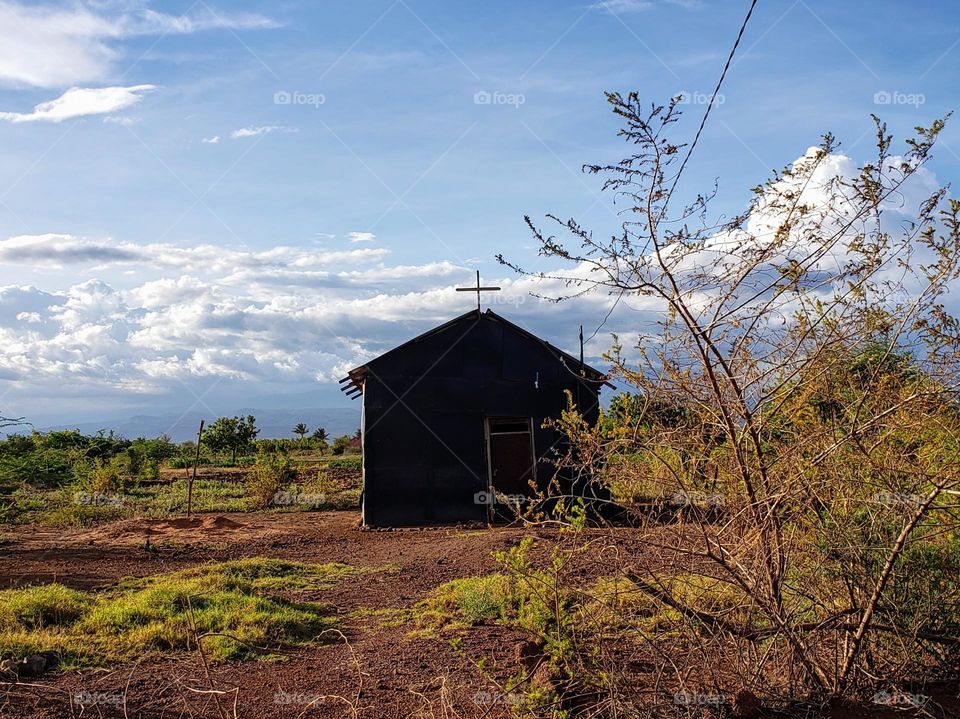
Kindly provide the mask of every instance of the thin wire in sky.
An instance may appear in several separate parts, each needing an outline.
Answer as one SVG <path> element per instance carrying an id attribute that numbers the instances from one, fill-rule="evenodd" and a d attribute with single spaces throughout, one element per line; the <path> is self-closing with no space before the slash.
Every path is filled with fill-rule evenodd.
<path id="1" fill-rule="evenodd" d="M 699 127 L 679 169 L 672 183 L 664 204 L 665 211 L 680 178 L 693 152 L 697 145 L 720 90 L 723 84 L 740 43 L 757 4 L 758 0 L 752 0 L 748 10 L 740 27 L 735 41 L 729 53 L 722 71 L 700 123 Z M 587 342 L 593 339 L 606 324 L 622 298 L 624 293 L 621 289 L 613 305 L 587 340 Z"/>

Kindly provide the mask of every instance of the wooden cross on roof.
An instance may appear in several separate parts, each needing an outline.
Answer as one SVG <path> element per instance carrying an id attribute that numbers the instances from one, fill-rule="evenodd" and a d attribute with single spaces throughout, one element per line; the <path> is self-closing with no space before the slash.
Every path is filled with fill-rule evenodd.
<path id="1" fill-rule="evenodd" d="M 472 287 L 456 288 L 456 291 L 461 292 L 477 292 L 477 308 L 479 312 L 481 308 L 481 301 L 480 296 L 482 291 L 500 291 L 501 287 L 487 286 L 481 286 L 480 281 L 480 273 L 477 269 L 476 276 L 476 286 Z"/>

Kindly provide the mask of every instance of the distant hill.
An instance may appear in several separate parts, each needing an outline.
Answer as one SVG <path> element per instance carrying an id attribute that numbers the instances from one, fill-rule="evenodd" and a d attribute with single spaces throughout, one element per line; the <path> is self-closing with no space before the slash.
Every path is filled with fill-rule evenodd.
<path id="1" fill-rule="evenodd" d="M 299 422 L 305 422 L 312 432 L 319 426 L 324 427 L 331 437 L 346 434 L 352 434 L 360 427 L 360 413 L 359 408 L 336 407 L 287 410 L 247 408 L 241 408 L 231 412 L 224 412 L 217 416 L 253 415 L 256 419 L 260 438 L 293 437 L 292 428 Z M 191 411 L 185 414 L 136 415 L 125 418 L 38 427 L 40 431 L 76 429 L 85 434 L 95 434 L 101 430 L 111 431 L 128 438 L 146 437 L 151 438 L 167 433 L 173 441 L 179 442 L 195 438 L 200 420 L 205 419 L 208 425 L 217 417 L 207 412 Z"/>

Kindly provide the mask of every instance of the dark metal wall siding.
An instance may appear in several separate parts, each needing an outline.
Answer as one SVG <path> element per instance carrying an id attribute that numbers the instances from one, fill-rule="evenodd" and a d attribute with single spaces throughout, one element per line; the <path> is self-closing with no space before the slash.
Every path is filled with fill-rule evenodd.
<path id="1" fill-rule="evenodd" d="M 393 393 L 404 395 L 394 385 L 402 386 L 409 378 L 367 378 L 365 389 L 367 432 L 364 440 L 365 464 L 365 521 L 371 525 L 405 525 L 480 520 L 486 517 L 485 506 L 474 504 L 474 494 L 485 489 L 486 462 L 482 414 L 458 411 L 455 406 L 437 407 L 430 393 L 421 392 L 418 385 L 397 403 Z M 433 384 L 438 396 L 455 395 Z"/>
<path id="2" fill-rule="evenodd" d="M 364 441 L 365 521 L 374 527 L 485 520 L 487 507 L 474 501 L 475 494 L 486 489 L 488 475 L 484 419 L 489 416 L 520 416 L 534 419 L 536 452 L 541 456 L 559 437 L 552 431 L 540 427 L 544 418 L 557 417 L 566 405 L 564 389 L 576 392 L 577 377 L 560 367 L 557 357 L 544 346 L 493 320 L 466 320 L 406 348 L 401 353 L 370 363 L 364 389 L 365 434 Z M 542 461 L 538 467 L 538 480 L 543 486 L 553 474 L 553 467 Z M 597 401 L 595 390 L 580 390 L 584 403 Z"/>

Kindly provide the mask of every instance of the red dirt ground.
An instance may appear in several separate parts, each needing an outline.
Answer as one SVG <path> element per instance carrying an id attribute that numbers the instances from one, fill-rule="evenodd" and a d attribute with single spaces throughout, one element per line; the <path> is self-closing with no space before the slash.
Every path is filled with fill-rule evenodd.
<path id="1" fill-rule="evenodd" d="M 331 636 L 328 644 L 295 652 L 289 660 L 277 662 L 245 662 L 211 667 L 215 687 L 228 689 L 239 684 L 238 715 L 242 717 L 352 717 L 352 709 L 339 699 L 320 699 L 308 707 L 306 703 L 324 695 L 348 695 L 363 717 L 430 717 L 430 702 L 436 703 L 436 717 L 444 716 L 439 703 L 444 696 L 466 717 L 483 715 L 474 700 L 478 691 L 492 690 L 470 664 L 443 639 L 409 639 L 409 627 L 382 629 L 375 623 L 346 616 L 361 608 L 397 608 L 410 606 L 446 580 L 494 570 L 491 552 L 515 544 L 524 533 L 518 529 L 468 530 L 454 528 L 382 532 L 358 529 L 356 512 L 256 513 L 161 520 L 127 520 L 92 529 L 64 530 L 30 526 L 17 530 L 0 555 L 0 587 L 12 587 L 54 581 L 87 590 L 107 586 L 124 576 L 144 576 L 186 568 L 200 563 L 260 555 L 309 562 L 341 562 L 360 567 L 396 566 L 400 571 L 365 573 L 323 592 L 323 601 L 335 606 L 345 637 Z M 128 717 L 219 716 L 209 695 L 194 694 L 187 688 L 206 688 L 198 658 L 186 656 L 178 659 L 153 660 L 115 670 L 49 674 L 7 692 L 6 703 L 0 703 L 1 717 L 125 716 L 113 697 L 126 691 Z M 490 627 L 475 648 L 512 659 L 514 639 L 499 627 Z M 71 705 L 70 695 L 89 701 L 87 706 Z M 221 699 L 231 717 L 233 697 Z M 494 708 L 487 717 L 506 716 Z"/>
<path id="2" fill-rule="evenodd" d="M 356 512 L 320 512 L 312 513 L 253 513 L 160 520 L 129 519 L 92 529 L 17 528 L 0 551 L 0 588 L 55 581 L 83 589 L 103 588 L 126 576 L 146 576 L 186 568 L 203 562 L 262 556 L 309 562 L 341 562 L 358 567 L 392 567 L 396 570 L 364 573 L 322 592 L 322 600 L 334 607 L 344 635 L 330 635 L 328 643 L 292 652 L 285 661 L 229 663 L 210 667 L 210 682 L 195 655 L 150 660 L 109 670 L 49 673 L 29 683 L 0 685 L 0 717 L 60 719 L 64 717 L 232 717 L 234 701 L 243 719 L 341 717 L 407 719 L 497 718 L 510 716 L 507 705 L 487 702 L 499 696 L 472 662 L 484 656 L 492 659 L 493 672 L 502 680 L 517 671 L 516 650 L 522 637 L 500 626 L 483 626 L 467 633 L 458 651 L 444 638 L 411 638 L 409 627 L 384 628 L 371 618 L 357 618 L 356 610 L 410 607 L 444 581 L 496 570 L 491 552 L 513 546 L 526 536 L 552 537 L 552 531 L 514 528 L 470 529 L 448 527 L 419 530 L 369 531 L 360 529 Z M 643 541 L 638 531 L 625 529 L 606 534 L 621 550 L 643 556 Z M 903 717 L 904 712 L 834 708 L 830 717 Z M 219 691 L 223 714 L 207 690 L 211 682 Z M 126 707 L 116 703 L 125 694 Z"/>

